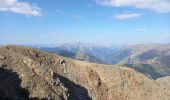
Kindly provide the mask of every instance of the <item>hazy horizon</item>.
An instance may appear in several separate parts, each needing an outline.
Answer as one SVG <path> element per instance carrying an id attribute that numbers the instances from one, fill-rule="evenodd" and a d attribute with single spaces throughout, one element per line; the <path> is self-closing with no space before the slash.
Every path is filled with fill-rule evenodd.
<path id="1" fill-rule="evenodd" d="M 120 45 L 149 44 L 147 43 L 165 44 L 170 43 L 170 0 L 154 0 L 156 1 L 148 0 L 150 1 L 140 0 L 136 1 L 130 0 L 71 0 L 52 0 L 48 2 L 45 0 L 0 0 L 0 44 L 19 44 L 42 45 L 53 45 L 65 43 L 71 43 L 78 42 L 87 44 L 106 45 L 115 44 Z"/>

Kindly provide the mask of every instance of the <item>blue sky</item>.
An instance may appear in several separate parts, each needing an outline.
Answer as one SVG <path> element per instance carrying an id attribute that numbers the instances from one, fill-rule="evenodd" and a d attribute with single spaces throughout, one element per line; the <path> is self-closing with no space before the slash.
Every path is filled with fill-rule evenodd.
<path id="1" fill-rule="evenodd" d="M 97 44 L 111 44 L 109 43 L 118 44 L 128 44 L 151 43 L 170 43 L 170 0 L 107 0 L 46 0 L 0 0 L 0 44 L 55 44 L 73 42 L 77 41 L 77 42 Z"/>

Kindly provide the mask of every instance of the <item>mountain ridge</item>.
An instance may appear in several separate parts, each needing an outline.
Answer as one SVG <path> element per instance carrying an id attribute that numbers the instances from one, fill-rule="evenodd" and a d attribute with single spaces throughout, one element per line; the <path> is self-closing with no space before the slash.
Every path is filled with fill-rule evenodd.
<path id="1" fill-rule="evenodd" d="M 42 99 L 49 99 L 62 100 L 60 99 L 71 100 L 101 100 L 105 99 L 110 100 L 141 100 L 145 99 L 154 100 L 163 100 L 170 99 L 170 94 L 169 96 L 170 91 L 167 85 L 163 82 L 158 84 L 156 80 L 149 79 L 145 76 L 143 74 L 139 73 L 132 69 L 124 67 L 118 66 L 99 64 L 85 62 L 63 57 L 49 53 L 26 47 L 16 46 L 4 46 L 0 48 L 0 55 L 3 56 L 0 60 L 1 69 L 10 71 L 16 73 L 21 81 L 22 82 L 18 85 L 22 88 L 26 89 L 26 96 L 22 95 L 23 96 L 13 94 L 13 92 L 10 94 L 4 94 L 0 96 L 5 97 L 11 96 L 10 99 L 18 98 L 22 97 Z M 0 81 L 4 81 L 1 79 L 8 78 L 5 74 L 0 80 Z M 2 89 L 2 93 L 6 93 L 4 89 Z M 165 87 L 163 87 L 159 84 L 164 84 Z"/>
<path id="2" fill-rule="evenodd" d="M 75 59 L 96 63 L 107 64 L 120 65 L 129 67 L 134 69 L 146 75 L 147 77 L 155 79 L 165 76 L 169 76 L 170 74 L 170 60 L 169 62 L 170 56 L 170 45 L 168 44 L 145 44 L 121 46 L 118 47 L 118 46 L 114 48 L 114 46 L 106 47 L 96 46 L 92 46 L 84 45 L 80 43 L 76 44 L 64 44 L 59 46 L 55 48 L 39 48 L 40 50 L 44 50 L 48 52 L 53 52 L 58 54 L 62 56 L 69 57 Z M 82 52 L 84 53 L 79 53 Z"/>

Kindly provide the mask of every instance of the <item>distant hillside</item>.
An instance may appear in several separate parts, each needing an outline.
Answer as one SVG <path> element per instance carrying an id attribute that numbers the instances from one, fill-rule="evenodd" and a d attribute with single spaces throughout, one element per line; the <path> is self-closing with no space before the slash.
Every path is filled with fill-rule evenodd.
<path id="1" fill-rule="evenodd" d="M 79 51 L 75 53 L 64 50 L 62 50 L 55 52 L 55 53 L 61 56 L 67 57 L 79 60 L 84 61 L 95 63 L 101 64 L 105 64 L 105 62 L 87 53 L 83 51 Z"/>
<path id="2" fill-rule="evenodd" d="M 111 64 L 116 64 L 128 66 L 128 67 L 133 68 L 143 73 L 149 77 L 154 79 L 158 78 L 162 76 L 169 76 L 170 74 L 170 45 L 162 44 L 158 45 L 154 44 L 150 45 L 149 44 L 147 45 L 137 45 L 131 46 L 124 48 L 120 48 L 122 49 L 118 50 L 115 52 L 110 56 L 108 56 L 108 60 L 109 59 Z"/>
<path id="3" fill-rule="evenodd" d="M 165 59 L 167 58 L 165 57 L 170 55 L 169 51 L 170 53 L 170 45 L 163 44 L 157 45 L 159 44 L 147 44 L 145 45 L 136 45 L 128 46 L 124 48 L 121 48 L 112 53 L 112 55 L 110 55 L 111 60 L 110 60 L 111 62 L 110 63 L 114 64 L 126 62 L 145 62 L 152 59 L 156 59 L 155 60 L 159 58 L 160 59 L 166 58 Z"/>
<path id="4" fill-rule="evenodd" d="M 115 47 L 100 46 L 88 45 L 80 43 L 68 43 L 66 44 L 62 44 L 55 47 L 38 47 L 38 49 L 49 52 L 58 54 L 58 55 L 67 57 L 83 61 L 86 61 L 95 63 L 106 64 L 107 62 L 106 57 L 105 59 L 106 55 L 111 55 L 116 48 L 117 47 L 113 48 Z"/>
<path id="5" fill-rule="evenodd" d="M 43 52 L 35 49 L 25 47 L 17 46 L 5 46 L 0 48 L 0 99 L 3 100 L 29 100 L 27 99 L 34 100 L 80 100 L 170 100 L 170 86 L 168 83 L 170 79 L 169 77 L 164 77 L 157 80 L 153 80 L 148 78 L 142 74 L 132 69 L 126 67 L 97 64 L 91 63 L 75 60 L 68 58 L 62 57 L 52 53 Z"/>

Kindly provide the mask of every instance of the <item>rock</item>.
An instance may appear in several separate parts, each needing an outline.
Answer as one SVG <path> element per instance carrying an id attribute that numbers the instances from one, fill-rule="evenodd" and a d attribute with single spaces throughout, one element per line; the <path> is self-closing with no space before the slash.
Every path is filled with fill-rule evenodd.
<path id="1" fill-rule="evenodd" d="M 101 84 L 99 76 L 97 75 L 98 74 L 92 71 L 89 73 L 89 77 L 92 81 L 95 87 L 99 87 Z"/>
<path id="2" fill-rule="evenodd" d="M 66 65 L 66 61 L 64 60 L 59 59 L 59 62 L 60 66 L 65 66 Z"/>
<path id="3" fill-rule="evenodd" d="M 1 55 L 0 56 L 0 60 L 2 60 L 6 59 L 6 57 Z"/>
<path id="4" fill-rule="evenodd" d="M 59 56 L 34 50 L 35 54 L 37 51 L 40 56 L 27 54 L 26 52 L 28 48 L 24 47 L 16 46 L 11 46 L 10 49 L 4 49 L 4 47 L 0 47 L 0 52 L 3 54 L 8 54 L 9 59 L 6 59 L 5 62 L 0 61 L 0 100 L 8 99 L 12 100 L 21 99 L 21 100 L 38 99 L 67 100 L 111 100 L 170 100 L 170 78 L 160 79 L 156 81 L 148 78 L 142 74 L 132 69 L 124 67 L 118 66 L 107 65 L 101 64 L 103 65 L 89 63 L 66 58 L 64 60 L 60 59 L 57 63 L 46 63 L 48 62 L 52 62 L 57 59 L 62 57 Z M 5 57 L 1 55 L 1 59 L 5 59 Z M 40 61 L 44 64 L 39 64 Z M 32 49 L 30 48 L 29 47 L 30 52 Z M 1 67 L 5 65 L 7 67 Z M 67 61 L 67 66 L 65 65 Z M 16 63 L 14 62 L 19 61 Z"/>

